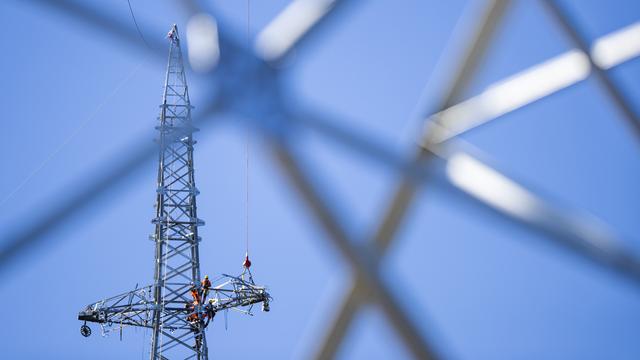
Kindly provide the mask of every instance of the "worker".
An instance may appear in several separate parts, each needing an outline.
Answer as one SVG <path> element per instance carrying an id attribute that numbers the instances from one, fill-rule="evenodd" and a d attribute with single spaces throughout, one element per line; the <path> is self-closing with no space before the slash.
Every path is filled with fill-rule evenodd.
<path id="1" fill-rule="evenodd" d="M 198 314 L 195 312 L 188 315 L 187 320 L 190 326 L 191 330 L 195 335 L 195 348 L 200 349 L 202 342 L 202 336 L 203 322 L 199 318 Z"/>
<path id="2" fill-rule="evenodd" d="M 198 315 L 198 314 L 194 312 L 190 314 L 189 314 L 187 318 L 187 321 L 193 324 L 194 324 L 199 320 Z"/>
<path id="3" fill-rule="evenodd" d="M 205 276 L 201 283 L 202 287 L 202 299 L 204 299 L 206 298 L 208 293 L 211 286 L 211 283 L 207 274 Z"/>
<path id="4" fill-rule="evenodd" d="M 196 305 L 200 304 L 201 300 L 201 298 L 197 288 L 194 285 L 191 289 L 191 294 L 193 298 L 194 299 L 193 304 Z"/>
<path id="5" fill-rule="evenodd" d="M 216 300 L 214 299 L 209 299 L 207 304 L 205 306 L 205 311 L 207 316 L 211 318 L 213 318 L 215 315 L 214 304 L 215 306 Z"/>

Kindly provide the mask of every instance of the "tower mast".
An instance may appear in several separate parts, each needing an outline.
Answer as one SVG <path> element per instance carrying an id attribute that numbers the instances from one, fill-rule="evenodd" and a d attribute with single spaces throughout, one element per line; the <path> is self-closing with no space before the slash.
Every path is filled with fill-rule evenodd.
<path id="1" fill-rule="evenodd" d="M 200 275 L 198 226 L 205 225 L 197 216 L 196 196 L 199 192 L 195 185 L 193 161 L 193 128 L 191 118 L 191 106 L 177 27 L 175 24 L 168 35 L 170 42 L 170 48 L 158 129 L 160 146 L 156 202 L 156 216 L 152 221 L 155 225 L 155 262 L 153 299 L 155 308 L 153 318 L 152 349 L 151 360 L 162 359 L 162 353 L 188 334 L 168 334 L 166 329 L 170 329 L 178 322 L 183 321 L 167 310 L 174 307 L 184 306 L 185 302 L 193 301 L 185 293 L 200 281 Z M 195 350 L 198 359 L 206 358 L 207 348 L 204 333 L 201 331 L 201 347 Z"/>
<path id="2" fill-rule="evenodd" d="M 156 194 L 156 214 L 152 221 L 156 230 L 151 236 L 155 244 L 153 284 L 111 297 L 88 305 L 77 317 L 85 323 L 81 326 L 81 334 L 86 337 L 92 334 L 87 322 L 100 323 L 103 335 L 119 328 L 121 337 L 123 327 L 132 326 L 152 329 L 150 360 L 185 359 L 208 360 L 208 352 L 205 331 L 217 312 L 233 309 L 250 315 L 254 304 L 262 303 L 262 311 L 269 311 L 271 298 L 266 288 L 255 285 L 250 270 L 250 262 L 246 259 L 240 276 L 222 275 L 212 283 L 207 279 L 201 287 L 198 227 L 205 223 L 197 217 L 196 197 L 199 193 L 195 185 L 193 159 L 193 134 L 196 130 L 191 122 L 191 107 L 177 27 L 174 25 L 169 33 L 170 49 L 158 127 L 159 135 L 159 161 Z"/>

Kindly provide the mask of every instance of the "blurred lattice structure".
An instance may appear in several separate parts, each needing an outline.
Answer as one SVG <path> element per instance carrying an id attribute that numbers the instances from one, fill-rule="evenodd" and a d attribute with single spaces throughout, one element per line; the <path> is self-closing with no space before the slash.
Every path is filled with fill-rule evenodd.
<path id="1" fill-rule="evenodd" d="M 326 239 L 338 249 L 351 268 L 354 282 L 316 352 L 318 359 L 332 358 L 336 353 L 357 311 L 372 302 L 376 304 L 416 358 L 446 358 L 446 351 L 416 325 L 406 309 L 401 306 L 380 272 L 379 261 L 393 240 L 418 190 L 425 186 L 438 185 L 438 190 L 461 193 L 466 201 L 474 202 L 533 232 L 539 232 L 563 248 L 592 261 L 595 265 L 635 282 L 640 282 L 640 262 L 608 226 L 580 209 L 550 201 L 498 171 L 457 139 L 458 135 L 593 76 L 622 114 L 630 131 L 640 136 L 640 122 L 630 103 L 608 72 L 611 68 L 640 55 L 640 25 L 633 25 L 590 42 L 568 11 L 555 0 L 543 1 L 551 16 L 573 43 L 574 49 L 494 84 L 476 96 L 463 100 L 462 95 L 489 45 L 502 18 L 508 15 L 509 0 L 489 0 L 473 21 L 468 37 L 452 59 L 456 64 L 434 107 L 421 109 L 425 121 L 424 132 L 416 141 L 415 155 L 409 158 L 341 125 L 340 121 L 291 106 L 279 79 L 287 70 L 273 65 L 284 61 L 293 49 L 309 41 L 322 41 L 320 34 L 328 18 L 343 10 L 348 1 L 299 0 L 291 2 L 248 46 L 217 20 L 215 11 L 196 1 L 184 1 L 184 6 L 191 14 L 186 33 L 192 67 L 200 77 L 213 85 L 209 103 L 200 105 L 194 121 L 204 131 L 212 131 L 211 120 L 220 114 L 233 113 L 252 120 L 244 123 L 265 139 L 275 161 L 327 235 Z M 383 217 L 372 231 L 368 249 L 362 249 L 345 228 L 345 221 L 337 216 L 335 199 L 329 198 L 310 162 L 302 156 L 294 135 L 300 131 L 314 131 L 397 172 L 398 183 Z M 156 147 L 152 144 L 138 144 L 127 150 L 131 157 L 114 160 L 105 165 L 109 170 L 98 178 L 93 177 L 90 185 L 60 202 L 26 228 L 6 236 L 5 243 L 10 245 L 0 253 L 0 264 L 5 265 L 90 204 L 99 200 L 99 195 L 122 181 L 123 176 L 145 163 L 154 161 Z M 77 0 L 33 0 L 37 4 L 68 15 L 123 42 L 140 43 L 138 33 L 126 20 L 113 18 L 87 3 Z M 150 41 L 146 51 L 164 60 L 166 47 L 161 41 Z M 432 161 L 444 162 L 444 171 L 433 171 Z"/>

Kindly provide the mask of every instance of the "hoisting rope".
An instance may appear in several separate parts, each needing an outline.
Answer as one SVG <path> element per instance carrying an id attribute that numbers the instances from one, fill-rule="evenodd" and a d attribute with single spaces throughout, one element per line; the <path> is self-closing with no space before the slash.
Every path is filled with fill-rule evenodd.
<path id="1" fill-rule="evenodd" d="M 247 129 L 245 143 L 245 243 L 246 249 L 245 258 L 243 264 L 243 266 L 247 271 L 251 265 L 249 258 L 249 208 L 250 204 L 249 199 L 249 160 L 250 140 L 250 136 L 248 128 Z M 250 25 L 250 0 L 247 0 L 247 48 L 249 49 L 251 44 Z"/>

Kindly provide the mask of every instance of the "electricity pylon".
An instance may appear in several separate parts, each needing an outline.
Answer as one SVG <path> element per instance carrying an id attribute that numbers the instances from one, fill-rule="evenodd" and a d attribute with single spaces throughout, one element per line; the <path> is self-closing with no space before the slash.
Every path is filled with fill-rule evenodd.
<path id="1" fill-rule="evenodd" d="M 218 311 L 233 309 L 249 314 L 253 305 L 262 302 L 264 311 L 269 311 L 270 297 L 265 288 L 256 286 L 249 270 L 250 262 L 246 259 L 243 273 L 238 277 L 223 275 L 210 287 L 206 289 L 201 285 L 198 227 L 205 223 L 197 217 L 196 197 L 199 193 L 195 185 L 193 161 L 193 132 L 197 130 L 192 125 L 190 103 L 177 27 L 174 25 L 168 35 L 170 42 L 169 57 L 158 129 L 160 150 L 156 196 L 156 216 L 152 221 L 156 230 L 151 237 L 155 243 L 155 268 L 153 285 L 140 288 L 92 304 L 79 314 L 79 320 L 85 320 L 80 332 L 86 337 L 92 332 L 85 322 L 95 322 L 101 325 L 103 334 L 128 326 L 138 326 L 152 329 L 150 360 L 174 358 L 208 360 L 207 342 L 204 330 Z M 238 309 L 248 306 L 248 310 Z M 212 297 L 206 301 L 207 294 Z"/>

